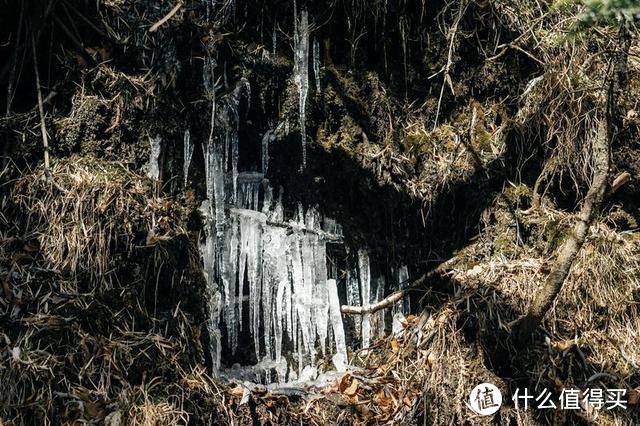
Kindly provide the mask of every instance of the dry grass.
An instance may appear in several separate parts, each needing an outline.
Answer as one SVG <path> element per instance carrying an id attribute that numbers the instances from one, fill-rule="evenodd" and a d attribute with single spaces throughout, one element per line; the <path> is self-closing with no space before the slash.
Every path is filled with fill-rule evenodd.
<path id="1" fill-rule="evenodd" d="M 26 221 L 37 239 L 40 251 L 45 254 L 50 268 L 76 276 L 83 273 L 90 275 L 90 281 L 99 286 L 112 287 L 113 273 L 119 259 L 113 253 L 125 253 L 131 250 L 137 234 L 146 226 L 147 199 L 151 193 L 151 185 L 117 163 L 109 163 L 77 158 L 72 158 L 53 164 L 52 174 L 58 187 L 50 184 L 38 173 L 26 175 L 16 183 L 15 199 L 24 212 Z"/>
<path id="2" fill-rule="evenodd" d="M 180 274 L 173 289 L 179 302 L 157 313 L 156 306 L 171 303 L 171 294 L 158 295 L 156 280 L 144 279 L 144 270 L 135 275 L 132 270 L 148 268 L 154 278 L 173 254 L 162 244 L 185 232 L 174 224 L 178 214 L 168 200 L 154 199 L 151 183 L 145 178 L 129 171 L 122 164 L 86 159 L 72 158 L 53 165 L 50 183 L 45 180 L 41 171 L 27 174 L 14 183 L 15 192 L 3 200 L 2 229 L 0 239 L 0 421 L 11 425 L 48 424 L 103 421 L 107 424 L 185 424 L 191 414 L 200 411 L 195 399 L 217 401 L 220 393 L 215 384 L 204 379 L 202 364 L 201 330 L 193 315 L 198 315 L 198 306 L 190 306 L 179 295 L 185 292 L 197 294 L 198 289 L 188 265 L 168 272 Z M 124 283 L 118 266 L 129 269 Z M 13 222 L 10 217 L 21 217 L 23 222 Z M 202 382 L 198 388 L 191 384 L 194 380 Z"/>

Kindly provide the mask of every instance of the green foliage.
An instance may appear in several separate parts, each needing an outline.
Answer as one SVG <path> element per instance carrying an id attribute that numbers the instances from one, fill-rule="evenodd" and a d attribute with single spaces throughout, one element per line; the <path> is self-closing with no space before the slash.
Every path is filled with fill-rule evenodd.
<path id="1" fill-rule="evenodd" d="M 580 19 L 581 24 L 585 26 L 589 26 L 597 24 L 619 24 L 627 22 L 632 22 L 640 18 L 640 0 L 581 0 L 586 9 Z"/>

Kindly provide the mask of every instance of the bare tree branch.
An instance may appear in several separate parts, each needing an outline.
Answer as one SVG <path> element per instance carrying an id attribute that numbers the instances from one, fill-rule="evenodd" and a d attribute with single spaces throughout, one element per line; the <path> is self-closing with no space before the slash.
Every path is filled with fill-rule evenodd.
<path id="1" fill-rule="evenodd" d="M 343 305 L 341 308 L 341 312 L 347 314 L 361 315 L 374 313 L 380 310 L 391 307 L 403 299 L 408 292 L 421 286 L 429 279 L 437 275 L 441 275 L 449 269 L 459 258 L 454 257 L 442 263 L 436 268 L 424 274 L 406 287 L 393 293 L 382 300 L 373 304 L 365 306 L 357 306 Z"/>

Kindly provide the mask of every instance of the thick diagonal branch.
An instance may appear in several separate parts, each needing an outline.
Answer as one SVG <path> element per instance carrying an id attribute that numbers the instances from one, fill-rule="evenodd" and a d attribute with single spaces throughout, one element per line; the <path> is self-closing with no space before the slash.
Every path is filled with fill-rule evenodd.
<path id="1" fill-rule="evenodd" d="M 517 320 L 512 329 L 512 336 L 516 344 L 521 346 L 527 341 L 541 322 L 546 313 L 550 310 L 558 296 L 573 264 L 576 257 L 585 241 L 588 230 L 607 193 L 610 168 L 611 144 L 616 124 L 617 110 L 617 101 L 626 77 L 626 66 L 630 44 L 630 38 L 627 30 L 623 25 L 620 29 L 619 47 L 607 73 L 606 84 L 608 91 L 605 111 L 598 124 L 597 133 L 592 145 L 593 153 L 594 174 L 591 186 L 585 198 L 572 232 L 559 249 L 558 255 L 549 275 L 536 295 L 526 315 Z"/>
<path id="2" fill-rule="evenodd" d="M 597 135 L 593 144 L 595 171 L 593 180 L 579 213 L 577 221 L 572 231 L 560 248 L 557 258 L 550 273 L 530 305 L 528 313 L 517 321 L 513 329 L 514 338 L 517 343 L 522 344 L 530 337 L 533 331 L 540 323 L 545 314 L 549 311 L 561 290 L 572 265 L 584 242 L 591 223 L 603 200 L 607 189 L 610 163 L 608 131 L 606 121 L 602 119 L 598 126 Z"/>
<path id="3" fill-rule="evenodd" d="M 341 306 L 341 313 L 348 314 L 361 315 L 374 313 L 380 310 L 394 306 L 398 302 L 402 300 L 408 293 L 410 291 L 422 286 L 427 280 L 437 275 L 441 275 L 451 267 L 459 258 L 454 257 L 442 263 L 438 267 L 424 274 L 412 282 L 405 288 L 395 292 L 378 302 L 365 306 L 355 306 L 345 305 Z"/>

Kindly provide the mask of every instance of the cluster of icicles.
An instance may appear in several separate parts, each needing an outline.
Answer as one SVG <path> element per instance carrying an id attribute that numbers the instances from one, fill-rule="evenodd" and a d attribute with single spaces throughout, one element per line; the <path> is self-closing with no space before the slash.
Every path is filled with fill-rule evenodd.
<path id="1" fill-rule="evenodd" d="M 214 373 L 219 373 L 223 341 L 222 325 L 225 329 L 226 346 L 233 355 L 238 349 L 241 330 L 249 330 L 258 364 L 248 369 L 260 372 L 252 378 L 257 381 L 270 381 L 270 372 L 275 370 L 277 382 L 311 380 L 318 374 L 314 366 L 319 351 L 323 356 L 330 355 L 336 370 L 343 371 L 348 365 L 346 340 L 337 288 L 337 271 L 330 277 L 327 268 L 327 243 L 342 244 L 341 226 L 329 218 L 322 217 L 315 208 L 304 209 L 300 204 L 294 217 L 285 217 L 281 188 L 276 198 L 265 175 L 268 165 L 269 145 L 275 138 L 272 131 L 265 132 L 262 143 L 262 172 L 239 172 L 238 104 L 241 97 L 249 91 L 248 83 L 242 80 L 229 94 L 218 100 L 212 111 L 218 111 L 219 117 L 212 116 L 212 136 L 202 144 L 205 168 L 207 198 L 199 208 L 205 220 L 205 236 L 201 251 L 206 279 L 209 314 L 207 323 L 210 339 Z M 382 276 L 372 281 L 368 253 L 362 249 L 357 251 L 357 263 L 339 283 L 346 287 L 347 304 L 362 306 L 379 301 L 384 295 L 385 283 Z M 384 333 L 384 316 L 380 313 L 362 315 L 355 324 L 363 347 L 367 347 L 372 337 Z M 184 162 L 185 186 L 195 146 L 188 129 L 184 136 Z M 161 138 L 151 139 L 150 176 L 157 180 L 159 174 L 157 160 Z M 286 346 L 290 360 L 296 356 L 297 369 L 292 369 L 283 353 Z M 406 281 L 406 267 L 399 270 L 398 281 Z M 248 324 L 243 323 L 243 309 L 248 311 Z"/>
<path id="2" fill-rule="evenodd" d="M 206 278 L 209 315 L 207 323 L 210 339 L 214 373 L 220 373 L 221 352 L 223 347 L 221 325 L 225 326 L 226 346 L 232 355 L 238 350 L 241 331 L 247 329 L 252 337 L 257 365 L 248 368 L 252 371 L 262 371 L 265 376 L 255 375 L 254 380 L 271 381 L 269 371 L 275 370 L 277 382 L 311 380 L 317 375 L 316 363 L 318 351 L 324 356 L 330 355 L 336 370 L 343 371 L 348 364 L 346 339 L 340 307 L 336 276 L 330 277 L 327 270 L 327 243 L 342 243 L 342 228 L 329 218 L 322 218 L 315 208 L 303 209 L 300 204 L 294 217 L 285 217 L 281 188 L 276 199 L 265 176 L 269 163 L 269 144 L 275 140 L 275 131 L 267 131 L 262 138 L 261 172 L 239 172 L 239 104 L 243 97 L 250 98 L 250 84 L 243 78 L 226 95 L 216 97 L 215 61 L 208 57 L 203 72 L 205 92 L 210 100 L 210 127 L 208 137 L 202 144 L 206 181 L 206 198 L 200 209 L 205 219 L 205 236 L 201 251 Z M 384 277 L 372 281 L 368 253 L 362 249 L 357 251 L 357 263 L 341 282 L 346 288 L 347 304 L 359 306 L 375 303 L 383 297 L 385 288 Z M 301 130 L 303 146 L 303 162 L 306 162 L 304 113 L 308 87 L 309 29 L 307 13 L 303 10 L 295 27 L 294 80 L 299 89 Z M 384 332 L 384 316 L 379 313 L 361 315 L 355 326 L 362 339 L 362 347 L 367 347 L 372 337 Z M 158 162 L 161 138 L 151 139 L 151 156 L 148 168 L 149 176 L 158 180 L 159 172 Z M 184 135 L 184 185 L 187 185 L 194 144 L 188 129 Z M 318 43 L 314 41 L 314 68 L 317 90 L 320 86 Z M 398 270 L 398 282 L 407 280 L 405 267 Z M 243 309 L 248 309 L 248 324 L 243 324 Z M 297 357 L 297 369 L 290 368 L 288 362 Z"/>

